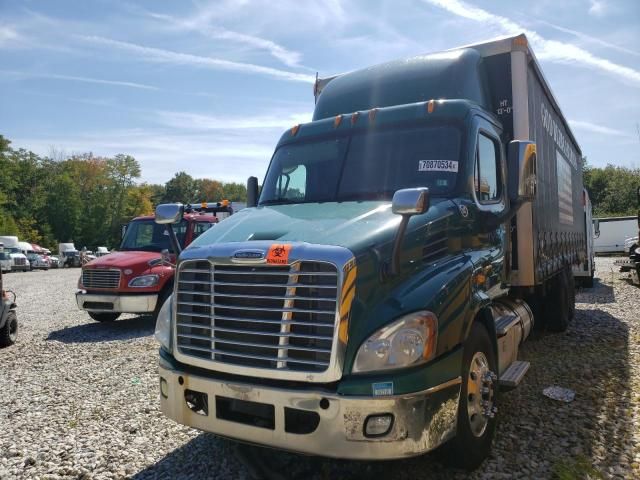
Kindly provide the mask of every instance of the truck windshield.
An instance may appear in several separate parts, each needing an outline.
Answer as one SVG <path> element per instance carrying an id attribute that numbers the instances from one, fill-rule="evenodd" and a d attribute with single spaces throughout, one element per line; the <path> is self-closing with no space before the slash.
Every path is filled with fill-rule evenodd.
<path id="1" fill-rule="evenodd" d="M 266 176 L 260 200 L 260 205 L 362 200 L 391 200 L 395 191 L 403 188 L 428 187 L 432 195 L 442 195 L 451 191 L 456 183 L 460 153 L 461 134 L 458 128 L 451 126 L 434 127 L 387 131 L 314 141 L 283 146 L 276 151 Z"/>
<path id="2" fill-rule="evenodd" d="M 131 222 L 128 226 L 120 248 L 121 251 L 150 251 L 161 252 L 162 250 L 167 249 L 172 252 L 169 236 L 164 225 L 158 224 L 150 218 L 149 220 L 139 220 Z M 187 227 L 187 222 L 183 220 L 173 226 L 180 246 L 184 248 L 184 243 Z"/>

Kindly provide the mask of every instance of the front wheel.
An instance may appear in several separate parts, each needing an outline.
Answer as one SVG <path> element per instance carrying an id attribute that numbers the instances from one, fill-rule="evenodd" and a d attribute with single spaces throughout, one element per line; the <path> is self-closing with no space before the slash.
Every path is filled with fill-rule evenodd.
<path id="1" fill-rule="evenodd" d="M 94 320 L 95 320 L 99 322 L 112 322 L 116 320 L 120 315 L 120 313 L 108 313 L 88 312 L 89 316 Z"/>
<path id="2" fill-rule="evenodd" d="M 454 467 L 472 470 L 478 467 L 489 454 L 496 427 L 497 399 L 498 393 L 497 374 L 497 361 L 493 346 L 486 328 L 479 323 L 475 323 L 464 345 L 462 378 L 462 382 L 457 417 L 457 428 L 456 435 L 449 443 L 444 446 L 445 454 L 445 460 Z"/>
<path id="3" fill-rule="evenodd" d="M 10 310 L 7 315 L 6 323 L 0 330 L 0 348 L 5 347 L 12 345 L 16 342 L 18 331 L 18 322 L 16 313 L 14 310 Z"/>

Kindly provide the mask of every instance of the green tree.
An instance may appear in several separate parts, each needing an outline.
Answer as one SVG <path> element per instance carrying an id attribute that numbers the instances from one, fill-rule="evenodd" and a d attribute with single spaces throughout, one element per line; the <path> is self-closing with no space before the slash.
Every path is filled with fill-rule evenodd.
<path id="1" fill-rule="evenodd" d="M 167 182 L 165 186 L 165 194 L 162 201 L 169 203 L 176 202 L 189 203 L 197 201 L 198 187 L 198 183 L 189 175 L 185 171 L 180 171 L 174 175 L 174 177 Z"/>

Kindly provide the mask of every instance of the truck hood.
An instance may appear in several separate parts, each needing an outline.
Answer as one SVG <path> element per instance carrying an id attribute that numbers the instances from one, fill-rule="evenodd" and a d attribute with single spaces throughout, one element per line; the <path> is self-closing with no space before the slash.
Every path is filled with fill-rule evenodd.
<path id="1" fill-rule="evenodd" d="M 158 259 L 162 256 L 158 252 L 138 251 L 125 251 L 121 252 L 114 252 L 108 255 L 96 258 L 85 265 L 84 268 L 132 268 L 141 265 L 145 265 L 151 260 Z"/>
<path id="2" fill-rule="evenodd" d="M 259 207 L 243 209 L 214 227 L 198 238 L 189 248 L 206 246 L 215 243 L 258 241 L 291 242 L 305 242 L 315 244 L 333 245 L 346 247 L 356 254 L 374 245 L 391 239 L 395 233 L 401 218 L 392 213 L 390 202 L 374 201 L 363 202 L 315 203 Z M 438 205 L 446 201 L 440 199 L 434 199 L 428 212 L 421 217 L 425 222 L 440 217 L 442 213 Z"/>

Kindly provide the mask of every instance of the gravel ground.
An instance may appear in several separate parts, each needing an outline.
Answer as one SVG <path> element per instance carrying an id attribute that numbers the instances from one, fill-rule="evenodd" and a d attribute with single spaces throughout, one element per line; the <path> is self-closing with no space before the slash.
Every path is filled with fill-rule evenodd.
<path id="1" fill-rule="evenodd" d="M 152 318 L 128 315 L 113 324 L 97 324 L 76 308 L 73 294 L 79 269 L 7 274 L 4 284 L 18 293 L 20 332 L 17 344 L 0 352 L 0 478 L 96 478 L 189 478 L 248 479 L 248 473 L 235 456 L 235 444 L 176 424 L 162 417 L 158 407 L 156 355 Z M 367 463 L 325 460 L 271 452 L 269 456 L 285 463 L 291 478 L 320 479 L 415 478 L 552 478 L 640 478 L 640 290 L 627 283 L 608 258 L 598 258 L 597 287 L 579 292 L 575 321 L 565 334 L 534 333 L 523 349 L 521 357 L 533 363 L 521 387 L 501 396 L 499 427 L 492 455 L 473 475 L 447 469 L 439 463 L 437 453 L 401 462 Z M 575 389 L 576 399 L 568 405 L 542 396 L 542 388 L 552 385 Z"/>

